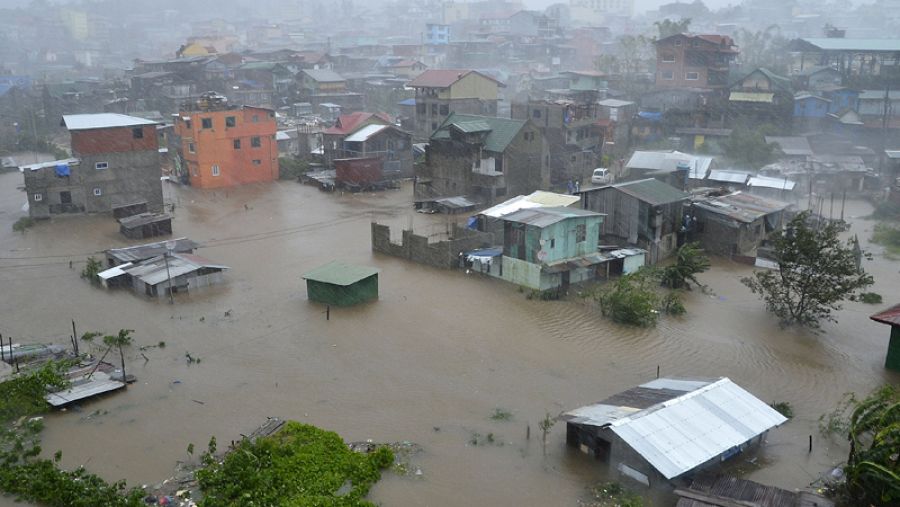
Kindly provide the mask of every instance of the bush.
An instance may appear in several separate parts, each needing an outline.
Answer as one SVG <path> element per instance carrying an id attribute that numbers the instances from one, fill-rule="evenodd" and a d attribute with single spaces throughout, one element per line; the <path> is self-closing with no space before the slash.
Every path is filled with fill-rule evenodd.
<path id="1" fill-rule="evenodd" d="M 35 220 L 30 217 L 20 217 L 12 226 L 13 231 L 18 232 L 24 233 L 27 229 L 31 227 L 35 224 Z"/>
<path id="2" fill-rule="evenodd" d="M 593 501 L 587 505 L 590 507 L 640 507 L 644 506 L 642 498 L 638 495 L 625 489 L 619 482 L 608 482 L 599 484 L 593 487 L 590 491 Z"/>
<path id="3" fill-rule="evenodd" d="M 769 405 L 785 417 L 789 419 L 793 418 L 794 414 L 792 405 L 788 402 L 775 402 Z"/>
<path id="4" fill-rule="evenodd" d="M 290 180 L 295 180 L 305 173 L 309 170 L 309 164 L 305 161 L 290 157 L 279 157 L 279 179 Z"/>
<path id="5" fill-rule="evenodd" d="M 100 280 L 98 275 L 102 270 L 102 263 L 92 256 L 87 258 L 86 264 L 81 273 L 81 277 L 87 279 L 94 284 L 99 284 Z"/>
<path id="6" fill-rule="evenodd" d="M 875 225 L 872 238 L 872 242 L 882 245 L 889 252 L 895 255 L 900 254 L 900 228 L 886 223 L 879 223 Z"/>
<path id="7" fill-rule="evenodd" d="M 624 276 L 613 282 L 612 289 L 599 294 L 596 298 L 604 315 L 619 323 L 640 326 L 650 326 L 656 323 L 658 316 L 659 297 L 653 289 L 647 287 L 648 277 L 643 269 L 641 271 Z"/>
<path id="8" fill-rule="evenodd" d="M 867 292 L 860 294 L 859 299 L 862 302 L 868 304 L 881 304 L 883 300 L 882 295 L 872 292 Z"/>

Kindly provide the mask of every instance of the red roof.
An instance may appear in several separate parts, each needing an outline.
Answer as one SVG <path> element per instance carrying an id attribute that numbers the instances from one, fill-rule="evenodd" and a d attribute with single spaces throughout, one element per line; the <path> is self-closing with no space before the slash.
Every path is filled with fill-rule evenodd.
<path id="1" fill-rule="evenodd" d="M 347 135 L 352 133 L 361 125 L 365 122 L 374 117 L 386 124 L 392 124 L 391 118 L 387 114 L 383 113 L 357 112 L 345 115 L 340 115 L 333 127 L 327 129 L 322 133 L 333 135 Z"/>
<path id="2" fill-rule="evenodd" d="M 888 309 L 874 315 L 870 316 L 870 319 L 877 322 L 894 326 L 900 326 L 900 303 Z"/>
<path id="3" fill-rule="evenodd" d="M 449 87 L 463 77 L 471 73 L 476 73 L 499 84 L 501 86 L 505 86 L 501 82 L 489 76 L 473 70 L 443 69 L 430 69 L 425 71 L 417 77 L 408 83 L 409 87 L 434 88 L 445 88 Z"/>

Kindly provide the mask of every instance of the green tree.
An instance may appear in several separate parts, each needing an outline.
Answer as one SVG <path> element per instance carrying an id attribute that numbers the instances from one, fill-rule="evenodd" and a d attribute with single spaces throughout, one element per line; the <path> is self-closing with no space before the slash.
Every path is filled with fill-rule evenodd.
<path id="1" fill-rule="evenodd" d="M 600 305 L 601 312 L 607 317 L 618 323 L 640 326 L 651 326 L 656 323 L 658 316 L 658 307 L 660 303 L 660 299 L 653 286 L 658 284 L 655 270 L 644 268 L 639 271 L 621 277 L 613 283 L 611 287 L 604 286 L 595 298 Z"/>
<path id="2" fill-rule="evenodd" d="M 670 36 L 687 32 L 689 29 L 691 22 L 691 18 L 684 18 L 677 21 L 670 19 L 664 19 L 661 21 L 654 22 L 654 26 L 657 28 L 659 40 Z"/>
<path id="3" fill-rule="evenodd" d="M 676 254 L 674 263 L 662 269 L 661 276 L 661 281 L 663 285 L 671 289 L 690 288 L 688 281 L 692 282 L 698 286 L 703 286 L 694 276 L 700 273 L 707 271 L 710 266 L 710 261 L 708 257 L 700 247 L 698 243 L 687 243 L 678 248 Z"/>
<path id="4" fill-rule="evenodd" d="M 81 277 L 88 279 L 92 284 L 100 284 L 99 274 L 102 270 L 102 263 L 92 256 L 87 258 L 86 264 L 81 273 Z"/>
<path id="5" fill-rule="evenodd" d="M 775 159 L 779 150 L 777 145 L 766 143 L 765 136 L 774 134 L 776 129 L 770 125 L 764 125 L 753 129 L 741 126 L 734 129 L 729 137 L 721 144 L 727 157 L 737 163 L 756 168 L 762 167 Z"/>
<path id="6" fill-rule="evenodd" d="M 886 385 L 859 401 L 851 396 L 851 403 L 838 410 L 852 410 L 846 427 L 850 448 L 847 463 L 844 468 L 845 482 L 837 487 L 837 497 L 848 505 L 884 506 L 895 505 L 900 501 L 900 431 L 900 390 L 894 386 Z"/>
<path id="7" fill-rule="evenodd" d="M 133 341 L 131 334 L 134 330 L 125 329 L 121 329 L 116 335 L 110 335 L 104 336 L 103 341 L 108 347 L 108 351 L 117 347 L 120 357 L 122 376 L 122 382 L 127 385 L 124 357 L 124 350 L 122 349 L 129 347 Z"/>
<path id="8" fill-rule="evenodd" d="M 740 281 L 765 301 L 767 309 L 779 317 L 784 325 L 796 324 L 818 330 L 822 320 L 836 322 L 831 311 L 840 310 L 842 300 L 854 298 L 856 292 L 872 284 L 873 278 L 856 265 L 852 241 L 842 242 L 838 236 L 842 229 L 841 225 L 831 221 L 817 225 L 810 224 L 810 213 L 806 211 L 799 214 L 774 236 L 774 253 L 780 267 L 776 270 L 757 271 L 753 277 L 745 277 Z"/>

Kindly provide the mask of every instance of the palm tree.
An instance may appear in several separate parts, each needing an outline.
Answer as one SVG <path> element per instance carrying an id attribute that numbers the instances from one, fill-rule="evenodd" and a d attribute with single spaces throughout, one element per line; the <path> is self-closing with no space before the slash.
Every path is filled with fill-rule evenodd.
<path id="1" fill-rule="evenodd" d="M 132 344 L 133 339 L 131 335 L 134 330 L 124 329 L 120 329 L 117 335 L 108 335 L 103 338 L 104 343 L 108 346 L 108 350 L 114 347 L 118 349 L 120 356 L 122 375 L 122 382 L 127 385 L 123 348 L 128 347 Z"/>

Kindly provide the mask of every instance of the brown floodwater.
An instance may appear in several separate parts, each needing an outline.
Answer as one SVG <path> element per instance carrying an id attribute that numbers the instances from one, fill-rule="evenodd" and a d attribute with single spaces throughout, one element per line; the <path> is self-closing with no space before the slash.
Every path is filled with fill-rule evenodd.
<path id="1" fill-rule="evenodd" d="M 413 214 L 410 188 L 375 194 L 328 194 L 289 181 L 210 192 L 168 185 L 165 196 L 176 203 L 174 230 L 205 245 L 197 253 L 230 266 L 224 285 L 177 296 L 175 305 L 122 291 L 104 291 L 81 280 L 77 273 L 89 253 L 128 244 L 109 216 L 70 216 L 39 223 L 23 235 L 11 232 L 25 199 L 19 173 L 0 174 L 0 332 L 17 340 L 66 342 L 72 318 L 82 331 L 132 329 L 138 346 L 167 342 L 165 347 L 127 353 L 128 370 L 139 378 L 127 391 L 47 416 L 42 446 L 49 453 L 61 448 L 65 468 L 82 465 L 110 480 L 125 479 L 131 484 L 153 484 L 169 476 L 191 442 L 202 449 L 212 434 L 224 443 L 252 430 L 268 416 L 291 418 L 334 430 L 348 440 L 414 441 L 425 449 L 414 461 L 423 469 L 422 477 L 399 477 L 387 472 L 369 496 L 385 506 L 576 505 L 590 485 L 606 478 L 597 462 L 566 448 L 563 424 L 554 427 L 544 456 L 536 423 L 545 415 L 588 404 L 655 377 L 657 365 L 666 376 L 728 376 L 765 401 L 790 401 L 797 417 L 772 433 L 755 466 L 736 458 L 751 478 L 791 489 L 807 485 L 847 455 L 844 445 L 817 436 L 816 423 L 847 391 L 864 392 L 900 377 L 883 369 L 889 329 L 867 319 L 879 308 L 849 301 L 822 335 L 782 329 L 738 279 L 752 268 L 722 260 L 700 277 L 716 294 L 689 293 L 684 318 L 665 318 L 653 329 L 616 326 L 579 301 L 529 301 L 513 286 L 477 275 L 433 269 L 371 253 L 369 231 L 372 218 L 399 229 L 415 222 L 417 229 L 436 235 L 447 228 L 447 217 Z M 336 259 L 380 268 L 380 301 L 365 306 L 333 310 L 327 322 L 322 306 L 308 302 L 301 273 Z M 874 222 L 857 219 L 871 210 L 865 202 L 849 202 L 846 212 L 865 247 L 877 252 L 866 264 L 887 304 L 900 300 L 899 263 L 887 260 L 868 241 Z M 473 433 L 494 435 L 494 445 L 469 445 Z M 489 416 L 497 407 L 513 413 L 512 421 L 492 421 Z M 809 434 L 814 435 L 814 452 L 806 452 Z M 202 360 L 188 366 L 185 353 Z"/>

